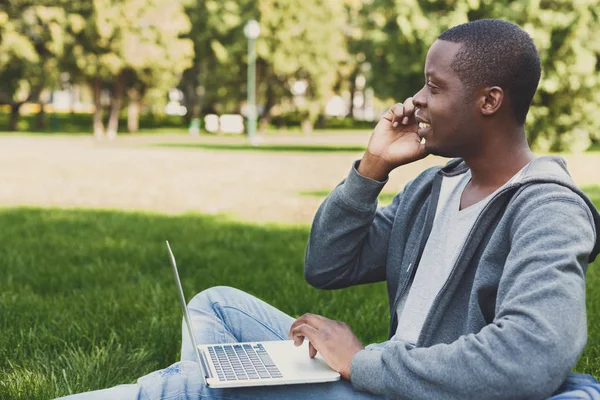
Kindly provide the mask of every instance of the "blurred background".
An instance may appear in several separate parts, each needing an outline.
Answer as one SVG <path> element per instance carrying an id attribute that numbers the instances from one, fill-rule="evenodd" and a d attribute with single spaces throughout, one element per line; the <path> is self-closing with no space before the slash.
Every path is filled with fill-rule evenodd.
<path id="1" fill-rule="evenodd" d="M 531 144 L 541 151 L 584 150 L 599 138 L 600 121 L 594 116 L 600 104 L 600 71 L 598 65 L 600 42 L 597 33 L 599 7 L 597 0 L 525 1 L 457 0 L 331 0 L 237 0 L 123 0 L 119 1 L 99 0 L 9 0 L 0 9 L 0 102 L 2 106 L 1 129 L 10 131 L 71 132 L 92 132 L 99 137 L 125 132 L 134 133 L 141 128 L 180 127 L 211 132 L 240 132 L 244 129 L 235 117 L 219 122 L 222 115 L 256 116 L 260 131 L 298 127 L 308 134 L 315 128 L 369 128 L 381 111 L 415 93 L 423 85 L 423 64 L 428 47 L 442 31 L 457 24 L 480 18 L 503 18 L 521 25 L 533 38 L 542 56 L 543 76 L 527 123 Z M 246 73 L 249 66 L 255 70 L 254 83 Z M 248 102 L 248 89 L 255 93 L 255 101 Z"/>
<path id="2" fill-rule="evenodd" d="M 361 158 L 380 113 L 418 91 L 424 83 L 423 68 L 428 48 L 441 32 L 460 23 L 483 18 L 501 18 L 517 23 L 531 35 L 539 50 L 544 72 L 525 126 L 529 141 L 537 155 L 556 154 L 565 157 L 574 180 L 596 204 L 600 206 L 600 4 L 595 0 L 121 0 L 0 0 L 0 291 L 0 399 L 44 399 L 134 381 L 140 376 L 178 361 L 182 320 L 164 241 L 168 238 L 177 258 L 187 299 L 213 285 L 230 285 L 256 295 L 294 317 L 309 311 L 347 322 L 364 344 L 386 340 L 389 316 L 385 285 L 380 283 L 336 291 L 318 291 L 303 280 L 303 256 L 312 218 L 323 199 L 347 174 L 354 160 Z M 575 370 L 600 376 L 600 264 L 596 262 L 587 273 L 588 345 Z M 424 169 L 448 161 L 432 156 L 395 170 L 378 201 L 383 206 Z"/>

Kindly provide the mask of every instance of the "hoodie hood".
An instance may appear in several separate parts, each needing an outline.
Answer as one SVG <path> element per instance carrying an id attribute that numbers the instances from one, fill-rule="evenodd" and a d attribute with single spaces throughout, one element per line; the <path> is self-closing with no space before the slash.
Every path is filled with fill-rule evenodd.
<path id="1" fill-rule="evenodd" d="M 568 171 L 566 160 L 558 156 L 542 156 L 534 159 L 523 169 L 521 177 L 514 185 L 520 187 L 533 184 L 544 183 L 552 183 L 560 185 L 569 189 L 580 197 L 585 203 L 590 211 L 594 226 L 595 234 L 595 245 L 589 258 L 590 264 L 594 261 L 600 252 L 600 215 L 594 204 L 589 198 L 573 181 Z M 453 159 L 442 169 L 442 173 L 447 176 L 454 176 L 464 173 L 468 168 L 467 164 L 461 159 Z"/>

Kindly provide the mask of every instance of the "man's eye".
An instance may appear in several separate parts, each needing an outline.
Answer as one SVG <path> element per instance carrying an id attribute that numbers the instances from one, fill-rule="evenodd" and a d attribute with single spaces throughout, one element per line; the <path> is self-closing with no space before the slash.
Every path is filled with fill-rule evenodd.
<path id="1" fill-rule="evenodd" d="M 437 92 L 438 88 L 437 87 L 432 85 L 428 82 L 427 84 L 426 82 L 427 87 L 429 88 L 432 93 L 433 93 Z"/>

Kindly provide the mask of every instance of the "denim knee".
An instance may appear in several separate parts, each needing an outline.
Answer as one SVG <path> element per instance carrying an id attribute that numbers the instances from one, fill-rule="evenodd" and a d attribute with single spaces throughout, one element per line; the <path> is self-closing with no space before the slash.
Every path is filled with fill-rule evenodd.
<path id="1" fill-rule="evenodd" d="M 216 286 L 207 289 L 194 296 L 188 304 L 188 308 L 199 309 L 212 309 L 215 303 L 226 304 L 240 298 L 250 296 L 246 293 L 238 289 L 227 286 Z"/>

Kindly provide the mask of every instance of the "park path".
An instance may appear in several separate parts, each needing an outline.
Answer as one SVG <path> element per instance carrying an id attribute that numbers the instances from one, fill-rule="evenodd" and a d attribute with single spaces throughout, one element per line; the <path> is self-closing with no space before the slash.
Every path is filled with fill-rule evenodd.
<path id="1" fill-rule="evenodd" d="M 0 135 L 0 206 L 44 206 L 106 208 L 129 210 L 147 210 L 171 213 L 194 211 L 205 213 L 226 213 L 245 220 L 267 222 L 309 223 L 323 198 L 299 195 L 300 192 L 330 190 L 346 176 L 354 159 L 360 158 L 361 153 L 301 153 L 218 151 L 195 149 L 152 147 L 156 143 L 230 142 L 235 139 L 215 137 L 190 138 L 182 135 L 151 135 L 119 138 L 114 141 L 97 141 L 90 137 L 57 137 Z M 363 134 L 325 134 L 303 137 L 288 135 L 266 137 L 265 143 L 310 144 L 366 145 L 369 136 L 367 132 Z M 577 156 L 566 156 L 574 180 L 578 185 L 600 184 L 600 154 L 586 154 Z M 404 167 L 392 173 L 390 181 L 383 191 L 396 193 L 411 179 L 425 168 L 445 162 L 441 158 L 429 157 L 424 160 Z"/>

